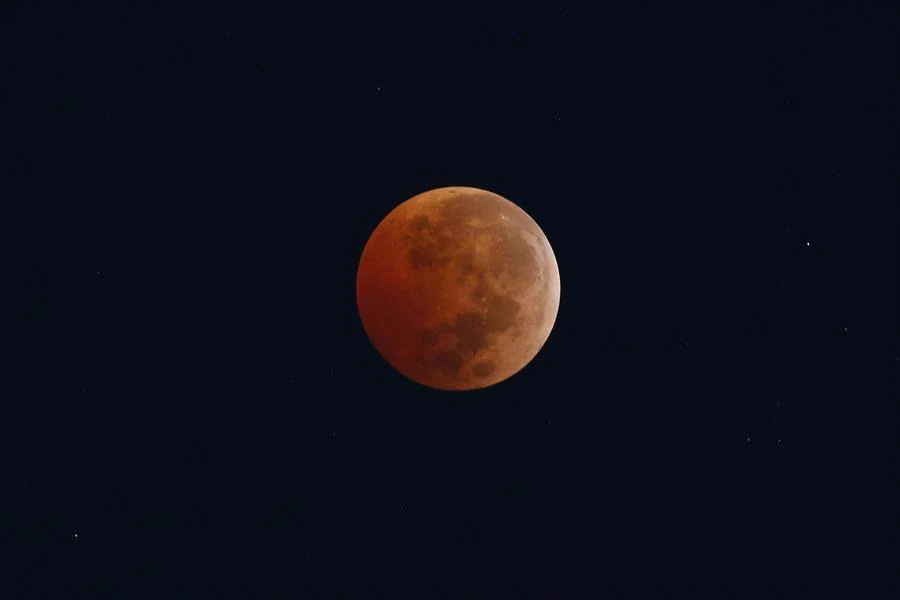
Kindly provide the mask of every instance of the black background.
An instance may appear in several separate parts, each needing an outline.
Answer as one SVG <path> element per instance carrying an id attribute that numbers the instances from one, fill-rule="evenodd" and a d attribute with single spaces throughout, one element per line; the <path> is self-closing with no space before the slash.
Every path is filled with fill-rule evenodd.
<path id="1" fill-rule="evenodd" d="M 373 596 L 413 590 L 418 597 L 585 596 L 591 590 L 707 589 L 756 591 L 869 586 L 884 593 L 894 553 L 895 413 L 897 353 L 894 147 L 895 19 L 863 2 L 692 7 L 668 3 L 596 8 L 532 3 L 514 10 L 422 2 L 419 8 L 243 3 L 18 2 L 2 7 L 4 230 L 10 245 L 4 287 L 15 302 L 4 336 L 12 345 L 2 417 L 9 519 L 4 537 L 15 547 L 11 571 L 27 589 L 140 592 L 149 590 Z M 446 185 L 482 186 L 513 200 L 536 219 L 554 247 L 563 281 L 560 313 L 549 342 L 528 368 L 497 387 L 462 395 L 427 390 L 394 373 L 368 342 L 354 306 L 355 268 L 368 235 L 390 208 L 417 193 Z"/>

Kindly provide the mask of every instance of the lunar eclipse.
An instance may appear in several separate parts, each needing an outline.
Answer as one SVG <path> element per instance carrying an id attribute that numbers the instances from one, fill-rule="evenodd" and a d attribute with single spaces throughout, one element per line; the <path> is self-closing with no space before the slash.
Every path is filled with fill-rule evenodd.
<path id="1" fill-rule="evenodd" d="M 473 390 L 497 384 L 522 370 L 544 346 L 556 320 L 560 298 L 560 275 L 553 250 L 539 225 L 516 204 L 492 192 L 470 187 L 444 187 L 416 195 L 393 209 L 374 230 L 362 252 L 356 282 L 357 303 L 364 330 L 380 355 L 401 374 L 427 387 L 444 390 Z"/>

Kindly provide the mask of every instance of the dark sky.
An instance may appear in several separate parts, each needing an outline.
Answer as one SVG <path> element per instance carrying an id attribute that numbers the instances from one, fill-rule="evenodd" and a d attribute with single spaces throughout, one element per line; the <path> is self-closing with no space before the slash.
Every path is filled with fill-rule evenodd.
<path id="1" fill-rule="evenodd" d="M 4 539 L 15 547 L 11 570 L 26 589 L 89 592 L 184 591 L 366 597 L 589 597 L 602 590 L 803 590 L 886 585 L 896 535 L 896 325 L 896 20 L 870 2 L 722 4 L 714 10 L 644 2 L 588 9 L 562 2 L 503 9 L 424 2 L 415 10 L 316 3 L 174 2 L 5 2 L 0 10 L 2 225 L 7 243 L 4 296 L 15 301 L 2 335 L 14 352 L 4 365 L 3 430 Z M 539 223 L 556 251 L 563 296 L 555 329 L 538 357 L 514 378 L 487 390 L 458 394 L 425 389 L 393 372 L 367 340 L 354 305 L 355 270 L 368 235 L 389 210 L 412 195 L 449 184 L 487 188 L 516 202 Z"/>

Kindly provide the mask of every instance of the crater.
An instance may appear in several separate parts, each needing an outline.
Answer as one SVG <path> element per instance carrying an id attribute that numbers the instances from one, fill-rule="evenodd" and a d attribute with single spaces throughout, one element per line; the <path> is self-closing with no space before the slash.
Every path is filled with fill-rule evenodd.
<path id="1" fill-rule="evenodd" d="M 538 258 L 534 249 L 523 236 L 508 230 L 503 230 L 500 235 L 500 240 L 492 245 L 491 252 L 490 269 L 493 276 L 497 278 L 507 274 L 512 281 L 519 285 L 527 285 L 535 279 L 539 270 Z"/>

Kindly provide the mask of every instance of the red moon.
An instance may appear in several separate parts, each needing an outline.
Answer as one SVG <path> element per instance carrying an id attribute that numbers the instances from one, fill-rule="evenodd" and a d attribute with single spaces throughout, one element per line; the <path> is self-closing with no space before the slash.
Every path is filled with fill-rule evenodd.
<path id="1" fill-rule="evenodd" d="M 543 231 L 527 213 L 510 201 L 494 193 L 470 187 L 444 187 L 416 195 L 393 209 L 374 230 L 363 250 L 356 279 L 357 304 L 364 329 L 380 355 L 401 374 L 427 387 L 444 390 L 473 390 L 497 384 L 520 371 L 535 357 L 547 340 L 555 322 L 560 300 L 560 277 L 555 255 Z"/>

